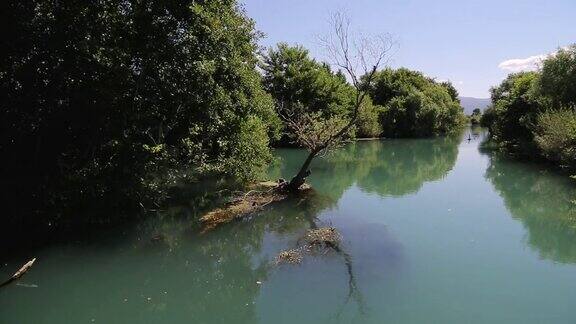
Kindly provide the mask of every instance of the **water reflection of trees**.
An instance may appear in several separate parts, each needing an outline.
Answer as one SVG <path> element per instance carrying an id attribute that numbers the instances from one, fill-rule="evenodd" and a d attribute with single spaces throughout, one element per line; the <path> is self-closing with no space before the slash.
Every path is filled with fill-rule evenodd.
<path id="1" fill-rule="evenodd" d="M 145 249 L 152 247 L 165 255 L 165 264 L 160 265 L 169 277 L 180 279 L 176 285 L 185 282 L 185 288 L 174 286 L 172 290 L 179 290 L 179 294 L 171 297 L 171 302 L 179 311 L 183 310 L 198 322 L 213 323 L 253 323 L 258 321 L 256 302 L 262 286 L 256 282 L 266 282 L 268 278 L 275 270 L 274 258 L 282 250 L 290 247 L 291 242 L 296 242 L 308 229 L 317 227 L 318 221 L 315 216 L 333 204 L 333 200 L 325 196 L 313 194 L 304 198 L 281 202 L 248 218 L 226 225 L 201 236 L 195 228 L 182 232 L 183 227 L 178 217 L 174 217 L 175 224 L 171 226 L 164 220 L 160 220 L 147 227 L 145 237 L 161 232 L 165 235 L 163 241 L 155 243 L 146 243 L 140 248 Z M 183 273 L 175 273 L 173 269 L 178 269 L 174 258 L 187 265 Z M 162 275 L 157 275 L 154 286 L 158 286 L 164 280 Z M 275 243 L 270 242 L 270 236 L 276 236 L 279 240 Z M 348 270 L 352 267 L 345 259 Z M 183 210 L 178 208 L 177 214 Z"/>
<path id="2" fill-rule="evenodd" d="M 489 167 L 486 172 L 486 178 L 490 180 L 499 194 L 504 200 L 505 205 L 515 219 L 520 220 L 527 229 L 527 243 L 534 249 L 539 252 L 541 257 L 557 262 L 568 263 L 576 263 L 576 205 L 572 202 L 576 197 L 576 188 L 573 182 L 565 175 L 556 174 L 551 171 L 543 171 L 547 167 L 534 164 L 526 164 L 510 161 L 504 157 L 496 155 L 491 155 Z"/>
<path id="3" fill-rule="evenodd" d="M 441 179 L 452 169 L 456 162 L 461 135 L 428 139 L 412 139 L 358 142 L 350 144 L 334 152 L 317 162 L 313 167 L 311 182 L 316 190 L 337 199 L 352 185 L 356 184 L 363 190 L 385 196 L 400 196 L 417 192 L 424 183 Z M 295 150 L 286 150 L 280 152 L 282 164 L 271 173 L 275 175 L 289 174 L 298 159 L 299 151 Z"/>
<path id="4" fill-rule="evenodd" d="M 10 293 L 15 298 L 0 302 L 1 309 L 12 310 L 2 315 L 35 322 L 38 315 L 57 317 L 61 315 L 50 311 L 65 303 L 69 321 L 79 322 L 88 321 L 92 318 L 106 322 L 176 322 L 184 319 L 200 323 L 252 323 L 258 321 L 256 303 L 262 287 L 256 281 L 264 281 L 275 271 L 271 263 L 280 250 L 288 248 L 318 221 L 317 217 L 322 211 L 332 207 L 347 189 L 355 183 L 364 190 L 384 195 L 399 195 L 417 191 L 424 182 L 440 179 L 452 168 L 456 160 L 458 139 L 437 138 L 429 140 L 408 140 L 353 143 L 319 161 L 314 167 L 312 181 L 318 195 L 299 201 L 282 202 L 246 220 L 226 225 L 206 235 L 199 235 L 194 226 L 199 214 L 225 199 L 227 193 L 216 184 L 204 187 L 198 192 L 196 187 L 185 187 L 173 193 L 175 203 L 167 210 L 155 217 L 142 222 L 133 230 L 102 234 L 107 238 L 95 237 L 91 241 L 107 243 L 82 246 L 79 251 L 69 250 L 59 257 L 43 259 L 43 266 L 35 272 L 39 275 L 37 283 L 48 293 L 25 297 L 12 287 Z M 362 307 L 362 297 L 354 275 L 354 255 L 348 255 L 350 246 L 344 246 L 341 255 L 333 260 L 341 265 L 349 281 L 342 281 L 343 300 Z M 299 151 L 289 151 L 294 153 L 285 157 L 272 174 L 278 176 L 292 173 L 290 168 L 297 168 L 300 162 Z M 24 312 L 20 303 L 24 300 L 34 312 Z M 75 277 L 82 278 L 83 285 L 71 285 Z M 87 291 L 90 296 L 91 309 L 85 309 Z M 270 236 L 282 237 L 276 244 L 270 244 Z M 64 283 L 67 294 L 60 293 Z M 58 271 L 63 268 L 67 269 L 65 273 Z M 158 241 L 150 241 L 158 235 Z M 336 315 L 342 310 L 334 309 Z"/>
<path id="5" fill-rule="evenodd" d="M 458 153 L 458 145 L 461 137 L 446 137 L 442 138 L 396 141 L 384 144 L 376 159 L 382 162 L 373 167 L 367 175 L 358 181 L 360 187 L 369 192 L 374 192 L 381 195 L 400 196 L 417 192 L 424 183 L 442 179 L 454 167 Z"/>

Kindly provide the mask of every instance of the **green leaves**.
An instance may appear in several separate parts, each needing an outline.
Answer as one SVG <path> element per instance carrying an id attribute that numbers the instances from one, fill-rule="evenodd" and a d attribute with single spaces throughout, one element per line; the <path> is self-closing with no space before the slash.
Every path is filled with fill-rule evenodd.
<path id="1" fill-rule="evenodd" d="M 563 106 L 567 107 L 576 105 L 576 43 L 566 48 L 561 49 L 554 55 L 544 60 L 537 87 L 538 91 L 540 95 L 548 99 L 552 106 L 559 107 Z"/>
<path id="2" fill-rule="evenodd" d="M 270 49 L 261 64 L 264 74 L 263 83 L 265 88 L 274 98 L 277 107 L 284 105 L 300 105 L 307 112 L 318 112 L 329 117 L 337 115 L 345 116 L 351 112 L 355 93 L 353 87 L 349 85 L 341 74 L 333 73 L 327 64 L 320 63 L 310 58 L 307 50 L 301 46 L 292 47 L 286 44 L 280 43 L 276 49 Z"/>
<path id="3" fill-rule="evenodd" d="M 509 75 L 500 85 L 491 89 L 493 105 L 485 113 L 482 118 L 482 124 L 490 128 L 491 135 L 499 142 L 508 148 L 512 148 L 529 157 L 541 156 L 558 164 L 572 169 L 576 169 L 576 119 L 575 115 L 576 99 L 576 45 L 572 45 L 559 51 L 545 60 L 540 71 L 534 72 L 522 72 Z"/>
<path id="4" fill-rule="evenodd" d="M 537 117 L 540 107 L 535 99 L 533 95 L 533 90 L 538 78 L 538 74 L 534 72 L 522 72 L 509 75 L 499 86 L 491 89 L 493 106 L 487 114 L 492 121 L 489 126 L 491 133 L 502 141 L 514 142 L 514 146 L 519 143 L 525 144 L 531 142 L 533 138 L 531 128 Z M 486 125 L 489 119 L 485 119 Z"/>
<path id="5" fill-rule="evenodd" d="M 195 1 L 67 1 L 35 0 L 30 2 L 9 4 L 7 16 L 13 16 L 2 36 L 2 42 L 19 46 L 6 46 L 0 58 L 0 134 L 9 143 L 2 146 L 1 177 L 14 190 L 7 200 L 36 197 L 28 206 L 43 213 L 50 208 L 66 209 L 92 203 L 91 199 L 108 195 L 109 205 L 127 207 L 156 205 L 162 201 L 182 170 L 198 175 L 215 171 L 244 180 L 253 178 L 269 157 L 268 136 L 277 137 L 279 125 L 272 99 L 262 88 L 261 77 L 256 69 L 257 33 L 252 22 L 233 0 Z"/>
<path id="6" fill-rule="evenodd" d="M 428 136 L 449 133 L 457 129 L 462 125 L 465 118 L 457 97 L 457 91 L 448 83 L 437 84 L 433 79 L 425 77 L 422 73 L 402 68 L 397 70 L 387 69 L 379 72 L 369 86 L 369 91 L 375 103 L 385 107 L 381 116 L 381 122 L 385 137 L 403 137 Z"/>
<path id="7" fill-rule="evenodd" d="M 541 114 L 538 117 L 535 129 L 535 141 L 544 156 L 548 159 L 567 167 L 576 168 L 576 111 L 565 109 L 560 110 L 548 111 Z"/>

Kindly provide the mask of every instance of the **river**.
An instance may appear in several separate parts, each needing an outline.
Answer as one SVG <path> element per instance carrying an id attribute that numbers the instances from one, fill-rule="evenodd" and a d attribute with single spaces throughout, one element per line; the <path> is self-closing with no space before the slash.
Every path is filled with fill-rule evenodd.
<path id="1" fill-rule="evenodd" d="M 349 144 L 313 163 L 310 182 L 318 193 L 305 201 L 277 203 L 245 220 L 226 225 L 209 233 L 200 234 L 196 225 L 198 200 L 170 208 L 159 215 L 119 229 L 99 231 L 82 239 L 48 245 L 22 255 L 11 253 L 0 265 L 1 278 L 7 277 L 32 256 L 37 258 L 36 264 L 20 281 L 0 289 L 0 323 L 384 323 L 575 323 L 576 316 L 576 186 L 569 178 L 542 165 L 511 160 L 480 148 L 486 133 L 480 130 L 468 130 L 461 137 L 364 141 Z M 342 235 L 341 249 L 348 257 L 329 251 L 306 256 L 300 265 L 274 265 L 275 257 L 280 251 L 296 247 L 310 226 L 334 226 Z M 279 161 L 271 167 L 270 178 L 292 175 L 306 155 L 299 149 L 278 149 L 275 153 Z M 161 241 L 150 240 L 154 235 L 161 235 Z"/>

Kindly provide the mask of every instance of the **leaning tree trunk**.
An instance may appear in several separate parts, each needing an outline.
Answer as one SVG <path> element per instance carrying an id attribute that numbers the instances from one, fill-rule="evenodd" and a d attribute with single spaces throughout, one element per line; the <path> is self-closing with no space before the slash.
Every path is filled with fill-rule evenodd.
<path id="1" fill-rule="evenodd" d="M 304 163 L 301 167 L 299 171 L 291 180 L 287 187 L 289 191 L 293 192 L 297 192 L 300 188 L 306 181 L 306 179 L 310 174 L 309 167 L 314 157 L 319 153 L 315 151 L 311 151 L 308 156 Z"/>

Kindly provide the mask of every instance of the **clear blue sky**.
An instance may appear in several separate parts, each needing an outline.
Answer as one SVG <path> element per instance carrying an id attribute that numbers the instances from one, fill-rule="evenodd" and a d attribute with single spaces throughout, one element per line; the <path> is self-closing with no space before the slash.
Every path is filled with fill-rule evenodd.
<path id="1" fill-rule="evenodd" d="M 498 84 L 509 72 L 498 65 L 510 59 L 528 59 L 524 61 L 512 61 L 515 70 L 522 69 L 524 63 L 534 63 L 528 58 L 553 52 L 559 47 L 576 43 L 576 0 L 370 0 L 290 0 L 284 1 L 262 0 L 239 0 L 244 4 L 249 16 L 255 19 L 258 29 L 266 34 L 260 45 L 270 46 L 280 42 L 305 45 L 315 58 L 324 59 L 324 54 L 317 44 L 316 36 L 327 32 L 330 13 L 336 10 L 344 10 L 351 18 L 354 29 L 367 33 L 390 33 L 397 41 L 396 50 L 390 65 L 394 67 L 403 66 L 421 71 L 440 80 L 451 80 L 463 96 L 487 97 L 490 86 Z"/>

